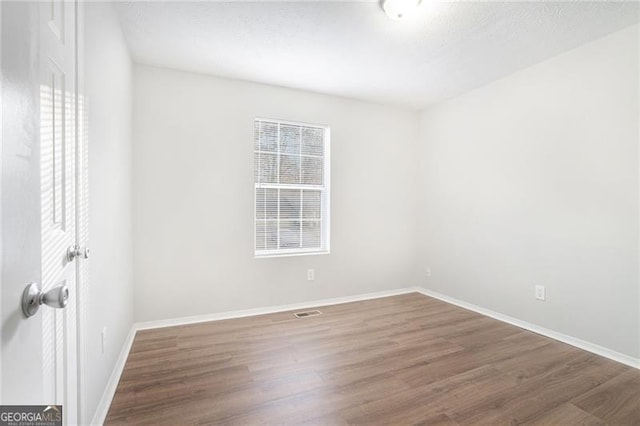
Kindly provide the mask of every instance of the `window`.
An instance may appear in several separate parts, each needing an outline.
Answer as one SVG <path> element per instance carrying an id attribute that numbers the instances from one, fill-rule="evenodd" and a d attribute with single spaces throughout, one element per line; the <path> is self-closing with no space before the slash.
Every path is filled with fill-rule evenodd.
<path id="1" fill-rule="evenodd" d="M 324 126 L 289 122 L 267 119 L 254 119 L 254 173 L 255 195 L 255 253 L 256 257 L 302 254 L 325 253 L 329 251 L 329 128 Z"/>

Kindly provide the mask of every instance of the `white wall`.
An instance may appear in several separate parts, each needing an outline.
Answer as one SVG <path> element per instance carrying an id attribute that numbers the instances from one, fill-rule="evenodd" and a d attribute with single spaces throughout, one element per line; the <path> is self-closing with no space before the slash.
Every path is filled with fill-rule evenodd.
<path id="1" fill-rule="evenodd" d="M 638 213 L 639 192 L 638 175 L 638 79 L 638 27 L 634 26 L 553 58 L 425 111 L 420 117 L 421 223 L 421 268 L 430 266 L 433 274 L 425 283 L 429 289 L 636 357 L 640 355 L 639 338 Z M 534 284 L 546 285 L 547 302 L 534 301 Z"/>
<path id="2" fill-rule="evenodd" d="M 416 213 L 415 156 L 416 117 L 414 113 L 351 100 L 263 85 L 136 65 L 134 69 L 134 139 L 133 162 L 135 311 L 137 321 L 162 319 L 352 295 L 415 285 L 414 258 Z M 331 125 L 331 255 L 255 259 L 253 248 L 253 119 L 257 116 Z M 315 268 L 315 282 L 306 281 L 307 268 Z"/>
<path id="3" fill-rule="evenodd" d="M 92 418 L 133 321 L 133 291 L 131 205 L 131 161 L 132 65 L 112 4 L 87 2 L 85 8 L 85 92 L 88 100 L 89 172 L 89 245 L 91 249 L 87 294 L 87 314 L 84 326 L 86 358 L 85 373 L 86 391 L 84 395 L 84 423 Z M 103 355 L 101 348 L 101 332 L 105 326 L 107 330 L 106 349 Z"/>

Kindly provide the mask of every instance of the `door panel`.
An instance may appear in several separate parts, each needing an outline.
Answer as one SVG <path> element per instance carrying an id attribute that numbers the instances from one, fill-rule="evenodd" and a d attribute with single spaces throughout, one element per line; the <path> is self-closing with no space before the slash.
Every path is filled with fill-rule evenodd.
<path id="1" fill-rule="evenodd" d="M 65 284 L 71 297 L 65 309 L 41 308 L 42 334 L 42 358 L 43 400 L 64 405 L 64 417 L 67 423 L 77 424 L 77 359 L 76 326 L 76 263 L 67 259 L 67 249 L 76 243 L 76 234 L 76 95 L 75 4 L 70 1 L 55 0 L 41 3 L 40 21 L 40 140 L 41 214 L 41 273 L 43 291 Z"/>

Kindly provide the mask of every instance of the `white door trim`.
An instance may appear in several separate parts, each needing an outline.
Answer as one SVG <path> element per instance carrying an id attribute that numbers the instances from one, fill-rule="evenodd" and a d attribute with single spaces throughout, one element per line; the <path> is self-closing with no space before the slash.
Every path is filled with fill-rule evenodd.
<path id="1" fill-rule="evenodd" d="M 87 243 L 83 239 L 83 233 L 89 231 L 86 222 L 87 215 L 80 210 L 88 206 L 83 200 L 86 195 L 82 195 L 86 181 L 84 158 L 86 149 L 88 149 L 85 130 L 86 126 L 86 116 L 84 96 L 84 2 L 75 0 L 75 40 L 76 116 L 76 144 L 75 155 L 76 179 L 75 186 L 76 208 L 76 244 L 82 246 Z M 76 263 L 76 291 L 75 295 L 76 310 L 77 384 L 77 414 L 78 424 L 86 424 L 89 418 L 85 419 L 84 405 L 84 396 L 86 388 L 85 375 L 86 356 L 84 327 L 86 315 L 83 287 L 86 287 L 88 277 L 82 272 L 86 270 L 86 266 L 81 263 L 85 260 L 79 259 Z"/>

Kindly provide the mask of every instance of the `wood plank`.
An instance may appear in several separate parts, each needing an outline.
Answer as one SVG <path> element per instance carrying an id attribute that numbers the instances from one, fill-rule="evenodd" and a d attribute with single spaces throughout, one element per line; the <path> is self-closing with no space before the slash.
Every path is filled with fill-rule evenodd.
<path id="1" fill-rule="evenodd" d="M 542 414 L 537 418 L 531 421 L 524 423 L 528 426 L 555 426 L 573 425 L 596 426 L 603 426 L 607 424 L 602 420 L 578 408 L 574 405 L 570 403 L 565 403 L 550 411 Z"/>
<path id="2" fill-rule="evenodd" d="M 636 424 L 640 423 L 640 375 L 638 371 L 630 370 L 618 375 L 605 383 L 578 397 L 574 398 L 573 404 L 579 408 L 611 424 Z"/>

